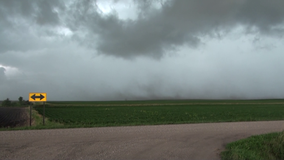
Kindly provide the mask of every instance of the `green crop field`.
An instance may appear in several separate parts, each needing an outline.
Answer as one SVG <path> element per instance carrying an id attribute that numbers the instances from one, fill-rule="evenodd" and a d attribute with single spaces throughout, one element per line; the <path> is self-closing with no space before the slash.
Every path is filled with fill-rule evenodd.
<path id="1" fill-rule="evenodd" d="M 122 101 L 100 102 L 49 102 L 46 107 L 45 112 L 49 120 L 61 123 L 67 126 L 85 127 L 98 126 L 111 126 L 134 125 L 172 124 L 196 123 L 213 122 L 251 121 L 278 120 L 284 120 L 284 100 L 206 100 L 196 100 L 164 101 Z M 41 114 L 43 113 L 43 106 L 38 106 L 34 108 Z"/>

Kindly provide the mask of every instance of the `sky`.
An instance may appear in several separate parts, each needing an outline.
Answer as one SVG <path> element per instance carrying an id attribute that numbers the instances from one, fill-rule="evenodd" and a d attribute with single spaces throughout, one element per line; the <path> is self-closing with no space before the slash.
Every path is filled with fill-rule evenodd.
<path id="1" fill-rule="evenodd" d="M 73 101 L 128 100 L 167 99 L 273 99 L 284 98 L 284 1 L 278 0 L 145 0 L 0 0 L 0 101 L 8 98 L 16 100 L 21 96 L 27 101 L 30 92 L 47 92 L 47 101 Z"/>

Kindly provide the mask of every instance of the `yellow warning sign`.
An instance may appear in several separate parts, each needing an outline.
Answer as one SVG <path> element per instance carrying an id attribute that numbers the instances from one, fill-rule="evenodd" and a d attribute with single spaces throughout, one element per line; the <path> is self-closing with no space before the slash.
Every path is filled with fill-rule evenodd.
<path id="1" fill-rule="evenodd" d="M 46 97 L 46 93 L 29 93 L 29 101 L 32 102 L 46 102 L 47 101 Z"/>

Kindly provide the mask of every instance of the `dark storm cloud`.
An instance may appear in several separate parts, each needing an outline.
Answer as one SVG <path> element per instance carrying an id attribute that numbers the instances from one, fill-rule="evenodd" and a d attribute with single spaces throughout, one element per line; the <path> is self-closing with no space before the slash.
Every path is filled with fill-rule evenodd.
<path id="1" fill-rule="evenodd" d="M 65 4 L 60 1 L 54 0 L 17 0 L 0 0 L 0 54 L 9 51 L 26 51 L 40 48 L 46 46 L 49 42 L 42 43 L 42 39 L 41 38 L 49 34 L 52 29 L 57 26 L 61 25 L 60 17 L 59 13 L 64 11 Z"/>
<path id="2" fill-rule="evenodd" d="M 270 1 L 264 0 L 246 0 L 248 1 L 244 1 L 240 6 L 240 8 L 238 11 L 237 18 L 239 18 L 241 23 L 247 25 L 248 29 L 250 27 L 254 27 L 258 28 L 261 33 L 268 33 L 274 32 L 279 33 L 283 35 L 284 31 L 283 25 L 284 19 L 284 11 L 283 9 L 284 5 L 284 1 L 282 0 L 274 0 Z M 282 25 L 282 29 L 276 28 L 274 28 L 278 25 Z"/>
<path id="3" fill-rule="evenodd" d="M 17 18 L 27 18 L 35 21 L 40 25 L 55 25 L 59 23 L 59 16 L 56 10 L 64 10 L 64 6 L 60 1 L 56 0 L 5 0 L 1 0 L 0 3 L 0 13 L 3 15 L 1 20 L 9 23 L 13 23 Z"/>
<path id="4" fill-rule="evenodd" d="M 183 45 L 188 45 L 192 47 L 196 47 L 200 44 L 202 36 L 220 36 L 220 33 L 229 31 L 240 25 L 245 27 L 248 33 L 255 32 L 265 35 L 274 34 L 283 35 L 284 31 L 283 25 L 284 19 L 284 1 L 280 0 L 273 0 L 269 1 L 265 0 L 216 0 L 212 1 L 204 0 L 179 0 L 162 2 L 162 9 L 156 9 L 152 7 L 153 1 L 136 1 L 139 7 L 138 18 L 135 20 L 120 20 L 117 15 L 113 14 L 107 16 L 103 16 L 98 13 L 96 7 L 91 7 L 90 3 L 84 3 L 80 2 L 81 7 L 77 7 L 75 12 L 73 12 L 73 17 L 78 17 L 70 21 L 76 23 L 71 26 L 74 30 L 82 28 L 87 32 L 86 36 L 81 39 L 82 43 L 97 49 L 99 53 L 122 57 L 132 57 L 141 55 L 155 57 L 161 57 L 167 51 L 174 50 Z M 279 29 L 278 25 L 282 25 Z"/>
<path id="5" fill-rule="evenodd" d="M 83 45 L 94 49 L 97 53 L 127 58 L 138 56 L 148 56 L 158 58 L 162 57 L 164 53 L 177 50 L 181 45 L 188 45 L 192 47 L 196 47 L 202 42 L 201 38 L 205 36 L 217 37 L 220 38 L 221 33 L 227 32 L 241 25 L 246 28 L 247 33 L 268 35 L 273 34 L 283 36 L 284 30 L 283 26 L 284 18 L 284 0 L 216 0 L 212 1 L 204 0 L 175 0 L 159 1 L 161 6 L 158 10 L 154 5 L 157 1 L 144 0 L 140 1 L 134 0 L 133 2 L 137 4 L 137 10 L 138 18 L 134 20 L 121 20 L 115 12 L 108 15 L 103 15 L 97 5 L 95 0 L 68 1 L 48 0 L 33 1 L 31 0 L 0 0 L 0 11 L 1 15 L 0 26 L 2 30 L 1 34 L 8 37 L 6 30 L 10 31 L 7 26 L 17 27 L 18 20 L 25 19 L 27 23 L 36 24 L 43 27 L 54 26 L 66 26 L 74 32 L 73 39 Z M 0 45 L 7 46 L 2 38 Z"/>

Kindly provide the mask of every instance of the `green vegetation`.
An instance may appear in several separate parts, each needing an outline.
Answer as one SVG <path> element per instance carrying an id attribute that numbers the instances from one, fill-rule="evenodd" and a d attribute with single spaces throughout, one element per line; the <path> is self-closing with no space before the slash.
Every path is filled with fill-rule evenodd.
<path id="1" fill-rule="evenodd" d="M 32 117 L 33 121 L 32 126 L 34 129 L 49 128 L 56 128 L 64 126 L 62 125 L 64 124 L 57 123 L 53 121 L 50 121 L 49 118 L 45 118 L 45 125 L 43 125 L 43 119 L 42 115 L 40 115 L 37 111 L 33 109 L 32 112 Z"/>
<path id="2" fill-rule="evenodd" d="M 18 130 L 35 129 L 43 129 L 60 128 L 67 128 L 63 126 L 64 125 L 53 121 L 51 121 L 47 118 L 45 118 L 45 125 L 43 125 L 43 120 L 42 115 L 40 115 L 37 111 L 33 109 L 32 112 L 32 126 L 29 126 L 29 125 L 28 121 L 26 126 L 10 128 L 0 128 L 0 131 L 11 130 Z M 27 106 L 26 111 L 29 116 L 30 109 L 29 111 L 29 107 L 28 108 Z"/>
<path id="3" fill-rule="evenodd" d="M 2 101 L 1 106 L 4 107 L 14 107 L 23 106 L 25 107 L 31 104 L 30 103 L 27 99 L 26 101 L 21 97 L 19 97 L 18 100 L 19 100 L 18 102 L 14 101 L 12 101 L 8 98 Z"/>
<path id="4" fill-rule="evenodd" d="M 284 100 L 251 100 L 247 101 L 243 100 L 224 100 L 226 101 L 218 100 L 192 100 L 172 101 L 168 101 L 123 101 L 101 102 L 49 102 L 46 108 L 46 116 L 52 121 L 64 124 L 65 126 L 72 127 L 82 127 L 105 126 L 139 125 L 170 124 L 196 123 L 213 122 L 222 122 L 245 121 L 284 120 Z M 34 108 L 41 114 L 44 112 L 40 105 Z"/>
<path id="5" fill-rule="evenodd" d="M 9 99 L 8 97 L 7 99 L 3 101 L 1 105 L 4 106 L 11 106 L 12 104 L 12 103 Z"/>
<path id="6" fill-rule="evenodd" d="M 226 149 L 225 151 L 221 153 L 221 156 L 223 160 L 249 160 L 247 159 L 254 160 L 283 160 L 284 158 L 284 132 L 279 132 L 281 133 L 273 133 L 255 136 L 254 136 L 234 142 L 227 144 Z"/>
<path id="7" fill-rule="evenodd" d="M 54 106 L 59 106 L 57 105 L 64 106 L 70 106 L 74 105 L 81 106 L 85 106 L 90 105 L 88 106 L 107 105 L 129 105 L 133 104 L 140 105 L 166 105 L 171 104 L 180 105 L 189 104 L 191 105 L 202 104 L 249 104 L 257 103 L 258 104 L 279 103 L 284 104 L 284 99 L 262 99 L 260 100 L 159 100 L 131 101 L 49 101 L 48 103 Z"/>
<path id="8" fill-rule="evenodd" d="M 23 103 L 23 97 L 19 97 L 18 100 L 19 100 L 19 104 L 22 105 Z"/>

